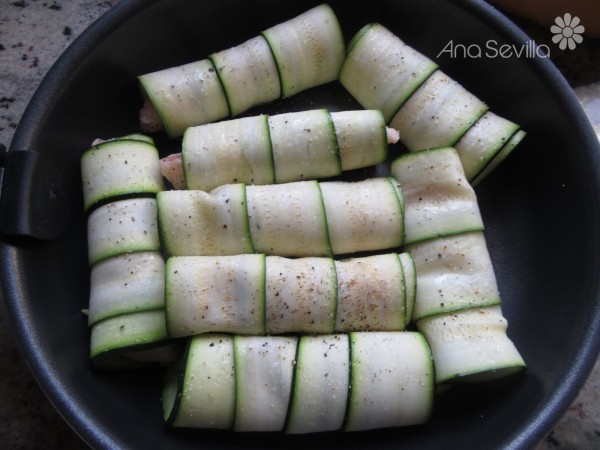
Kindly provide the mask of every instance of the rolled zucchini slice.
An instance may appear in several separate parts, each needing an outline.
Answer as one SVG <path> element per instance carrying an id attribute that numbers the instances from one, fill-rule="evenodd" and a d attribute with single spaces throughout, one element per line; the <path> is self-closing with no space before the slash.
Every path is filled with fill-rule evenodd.
<path id="1" fill-rule="evenodd" d="M 331 248 L 327 226 L 327 218 L 318 182 L 314 181 L 301 181 L 279 185 L 257 186 L 246 186 L 250 233 L 255 251 L 272 255 L 287 256 L 326 256 L 331 255 Z"/>
<path id="2" fill-rule="evenodd" d="M 483 230 L 484 226 L 475 192 L 466 179 L 460 158 L 455 148 L 440 148 L 409 153 L 401 156 L 392 163 L 392 174 L 401 186 L 404 198 L 404 210 L 405 244 L 411 244 L 424 240 L 466 232 Z"/>
<path id="3" fill-rule="evenodd" d="M 391 126 L 400 132 L 402 142 L 412 151 L 438 147 L 453 146 L 478 119 L 488 110 L 487 105 L 468 91 L 456 81 L 452 79 L 439 69 L 426 80 L 400 108 L 390 122 Z"/>
<path id="4" fill-rule="evenodd" d="M 231 48 L 214 53 L 210 57 L 217 71 L 224 88 L 231 115 L 235 116 L 257 105 L 275 100 L 281 96 L 281 89 L 278 70 L 270 48 L 264 37 L 259 35 Z"/>
<path id="5" fill-rule="evenodd" d="M 165 270 L 164 260 L 160 252 L 140 252 L 121 254 L 101 261 L 91 267 L 90 293 L 88 323 L 92 325 L 107 318 L 133 312 L 164 308 Z"/>
<path id="6" fill-rule="evenodd" d="M 232 184 L 219 187 L 209 193 L 202 191 L 162 191 L 157 196 L 159 225 L 164 252 L 170 256 L 203 255 L 229 255 L 255 252 L 251 241 L 246 196 L 245 184 Z"/>
<path id="7" fill-rule="evenodd" d="M 147 99 L 140 112 L 140 122 L 143 130 L 157 131 L 163 128 L 171 138 L 180 136 L 186 128 L 211 122 L 242 113 L 251 107 L 269 102 L 279 97 L 287 97 L 312 87 L 333 81 L 337 78 L 345 53 L 345 44 L 337 18 L 329 6 L 322 4 L 296 17 L 267 29 L 257 36 L 229 49 L 212 53 L 208 58 L 142 75 L 138 77 L 143 93 Z"/>
<path id="8" fill-rule="evenodd" d="M 272 336 L 266 337 L 244 336 L 234 336 L 234 351 L 236 382 L 236 402 L 234 431 L 283 431 L 291 395 L 293 375 L 296 358 L 297 337 Z"/>
<path id="9" fill-rule="evenodd" d="M 420 424 L 428 419 L 432 408 L 434 384 L 434 373 L 430 349 L 422 334 L 415 332 L 357 332 L 349 334 L 281 336 L 202 335 L 192 338 L 181 363 L 173 366 L 165 381 L 163 393 L 164 417 L 168 425 L 182 427 L 231 429 L 248 432 L 279 431 L 295 434 L 342 430 L 352 431 Z"/>
<path id="10" fill-rule="evenodd" d="M 432 412 L 435 381 L 435 372 L 432 362 L 431 351 L 427 342 L 419 332 L 381 332 L 377 333 L 361 332 L 352 332 L 350 336 L 351 374 L 351 385 L 345 431 L 355 431 L 422 424 L 428 420 Z"/>
<path id="11" fill-rule="evenodd" d="M 185 185 L 186 189 L 209 191 L 225 184 L 245 183 L 250 184 L 270 184 L 275 182 L 275 176 L 268 122 L 268 116 L 264 115 L 229 120 L 188 128 L 184 133 L 181 155 Z"/>
<path id="12" fill-rule="evenodd" d="M 511 122 L 493 115 L 486 115 L 488 108 L 485 103 L 439 69 L 433 61 L 407 45 L 381 24 L 372 23 L 363 27 L 352 39 L 348 46 L 347 55 L 340 71 L 339 81 L 361 105 L 368 109 L 380 109 L 390 127 L 399 131 L 402 142 L 412 151 L 438 147 L 457 146 L 465 163 L 465 170 L 469 180 L 474 180 L 483 167 L 489 166 L 488 174 L 496 166 L 487 163 L 498 150 L 499 145 L 513 133 L 506 136 L 514 126 Z M 503 158 L 498 158 L 497 163 L 501 162 Z"/>
<path id="13" fill-rule="evenodd" d="M 508 322 L 502 313 L 500 305 L 481 308 L 474 308 L 428 317 L 417 322 L 417 326 L 430 344 L 435 366 L 437 384 L 448 382 L 475 382 L 488 381 L 504 377 L 523 370 L 526 366 L 525 362 L 512 341 L 507 335 Z"/>
<path id="14" fill-rule="evenodd" d="M 311 336 L 304 335 L 299 339 L 291 401 L 285 431 L 290 434 L 298 434 L 341 430 L 345 417 L 348 393 L 350 368 L 349 363 L 349 340 L 347 334 L 335 334 L 333 335 Z"/>
<path id="15" fill-rule="evenodd" d="M 122 355 L 129 352 L 134 352 L 138 350 L 165 344 L 168 340 L 167 332 L 165 324 L 165 313 L 163 308 L 158 310 L 144 311 L 124 314 L 108 318 L 91 326 L 90 353 L 92 360 L 99 361 L 109 358 L 116 354 Z"/>
<path id="16" fill-rule="evenodd" d="M 474 180 L 477 175 L 482 171 L 501 149 L 519 129 L 518 125 L 493 113 L 494 112 L 488 111 L 470 128 L 456 144 L 455 147 L 459 154 L 466 176 L 469 181 Z"/>
<path id="17" fill-rule="evenodd" d="M 182 256 L 169 258 L 166 265 L 165 298 L 166 317 L 169 336 L 175 338 L 213 332 L 220 332 L 261 335 L 272 335 L 293 333 L 324 334 L 354 330 L 385 331 L 400 331 L 406 328 L 405 298 L 406 286 L 403 269 L 397 254 L 391 253 L 337 261 L 332 258 L 320 257 L 288 258 L 258 254 L 226 256 Z"/>
<path id="18" fill-rule="evenodd" d="M 172 366 L 165 381 L 163 389 L 163 411 L 166 424 L 173 427 L 228 429 L 233 426 L 236 400 L 236 387 L 233 336 L 215 333 L 196 337 L 190 341 L 182 362 Z"/>
<path id="19" fill-rule="evenodd" d="M 378 177 L 355 182 L 333 181 L 320 183 L 324 205 L 327 216 L 327 223 L 333 254 L 344 254 L 393 248 L 402 246 L 404 238 L 404 219 L 402 203 L 395 186 L 396 181 L 388 177 Z"/>
<path id="20" fill-rule="evenodd" d="M 166 297 L 165 301 L 167 329 L 170 337 L 181 337 L 212 332 L 220 332 L 265 335 L 265 256 L 260 254 L 246 254 L 248 255 L 224 256 L 176 257 L 168 259 L 166 271 Z"/>
<path id="21" fill-rule="evenodd" d="M 333 182 L 301 181 L 276 185 L 250 186 L 239 184 L 222 186 L 208 193 L 201 191 L 163 191 L 157 195 L 160 232 L 165 251 L 170 256 L 199 255 L 229 255 L 255 252 L 281 256 L 318 256 L 384 249 L 401 246 L 404 237 L 403 202 L 400 189 L 392 178 L 384 177 L 354 182 Z"/>
<path id="22" fill-rule="evenodd" d="M 373 110 L 344 111 L 330 113 L 326 108 L 268 116 L 264 115 L 229 120 L 187 128 L 184 134 L 181 154 L 170 155 L 160 160 L 161 171 L 174 188 L 209 191 L 221 185 L 241 182 L 251 185 L 262 185 L 336 176 L 344 171 L 371 166 L 384 162 L 387 156 L 388 144 L 397 142 L 396 131 L 386 127 L 380 112 Z"/>
<path id="23" fill-rule="evenodd" d="M 209 58 L 175 67 L 164 69 L 137 77 L 144 92 L 158 116 L 168 135 L 173 138 L 182 135 L 185 129 L 191 126 L 211 122 L 229 116 L 229 109 L 226 96 L 217 72 L 217 71 Z M 148 111 L 142 110 L 141 115 Z"/>
<path id="24" fill-rule="evenodd" d="M 373 109 L 381 111 L 387 123 L 420 85 L 438 68 L 437 64 L 405 43 L 381 24 L 373 23 L 365 26 L 353 37 L 349 45 L 347 54 L 340 71 L 339 79 L 341 83 L 358 102 L 366 109 Z"/>
<path id="25" fill-rule="evenodd" d="M 294 18 L 267 29 L 262 32 L 269 45 L 274 56 L 279 73 L 283 97 L 288 97 L 312 87 L 336 80 L 345 56 L 345 44 L 341 28 L 333 11 L 329 5 L 322 4 L 305 12 Z"/>
<path id="26" fill-rule="evenodd" d="M 336 321 L 336 312 L 338 293 L 338 285 L 334 260 L 330 258 L 309 257 L 293 259 L 269 255 L 266 259 L 266 327 L 267 334 L 282 334 L 292 332 L 315 334 L 325 334 L 334 332 Z"/>
<path id="27" fill-rule="evenodd" d="M 81 158 L 81 168 L 84 203 L 84 209 L 88 210 L 95 204 L 107 199 L 129 195 L 152 194 L 165 189 L 161 172 L 158 152 L 152 143 L 143 140 L 126 137 L 103 142 L 93 146 L 84 152 Z"/>
<path id="28" fill-rule="evenodd" d="M 382 114 L 379 110 L 354 110 L 350 111 L 339 111 L 330 113 L 334 126 L 341 163 L 341 169 L 344 171 L 367 167 L 382 163 L 386 160 L 388 153 L 388 143 L 396 143 L 395 139 L 389 139 L 386 123 Z"/>
<path id="29" fill-rule="evenodd" d="M 364 330 L 387 331 L 403 330 L 406 325 L 406 283 L 400 260 L 396 253 L 385 254 L 354 258 L 337 261 L 335 265 L 337 271 L 338 289 L 338 300 L 335 331 L 339 332 L 360 331 Z"/>
<path id="30" fill-rule="evenodd" d="M 495 274 L 483 232 L 471 232 L 458 235 L 434 239 L 408 246 L 407 249 L 414 261 L 416 271 L 417 285 L 416 299 L 413 314 L 413 320 L 417 321 L 425 317 L 461 309 L 500 304 L 500 297 Z"/>
<path id="31" fill-rule="evenodd" d="M 95 209 L 88 217 L 87 229 L 88 239 L 88 255 L 90 266 L 103 259 L 129 252 L 160 251 L 160 243 L 157 222 L 157 201 L 153 198 L 134 198 L 112 202 Z"/>
<path id="32" fill-rule="evenodd" d="M 342 165 L 334 126 L 329 112 L 325 109 L 279 114 L 269 117 L 269 125 L 273 154 L 276 182 L 281 183 L 318 178 L 325 178 L 339 175 L 342 171 Z"/>

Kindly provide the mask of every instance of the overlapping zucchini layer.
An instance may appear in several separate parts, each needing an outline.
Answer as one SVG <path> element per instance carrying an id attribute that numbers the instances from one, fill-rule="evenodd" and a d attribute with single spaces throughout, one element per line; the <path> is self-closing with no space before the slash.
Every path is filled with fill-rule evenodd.
<path id="1" fill-rule="evenodd" d="M 139 77 L 149 101 L 145 119 L 156 119 L 171 137 L 184 134 L 182 155 L 160 160 L 152 139 L 138 134 L 96 144 L 81 156 L 84 207 L 88 214 L 88 245 L 91 274 L 89 315 L 92 360 L 98 368 L 130 368 L 154 362 L 172 365 L 163 393 L 164 419 L 171 426 L 302 433 L 342 430 L 352 431 L 421 424 L 430 417 L 436 384 L 490 380 L 523 370 L 525 362 L 510 339 L 473 185 L 485 178 L 519 143 L 525 134 L 518 125 L 489 111 L 487 105 L 441 71 L 438 66 L 379 24 L 368 24 L 351 40 L 346 56 L 340 28 L 331 8 L 323 4 L 236 47 L 212 54 L 207 59 Z M 338 78 L 367 111 L 330 112 L 323 109 L 208 123 Z M 386 122 L 395 129 L 410 152 L 393 160 L 390 176 L 354 181 L 314 181 L 383 162 L 388 155 Z M 160 168 L 172 184 L 175 174 L 189 190 L 166 191 Z M 183 353 L 177 344 L 188 343 Z"/>

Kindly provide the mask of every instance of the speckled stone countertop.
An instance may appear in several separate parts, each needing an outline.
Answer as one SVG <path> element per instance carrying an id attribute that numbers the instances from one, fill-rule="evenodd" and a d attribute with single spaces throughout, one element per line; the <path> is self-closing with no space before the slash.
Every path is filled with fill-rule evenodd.
<path id="1" fill-rule="evenodd" d="M 91 23 L 114 5 L 119 0 L 105 1 L 81 0 L 0 0 L 0 143 L 9 146 L 16 127 L 28 102 L 42 78 L 54 62 L 73 40 Z M 4 307 L 0 308 L 0 447 L 10 449 L 61 449 L 66 450 L 86 448 L 84 444 L 55 411 L 36 383 L 22 359 L 7 322 Z M 535 450 L 600 449 L 600 364 L 597 363 L 589 379 L 562 419 L 538 445 Z M 600 137 L 600 40 L 587 38 L 574 51 L 552 52 L 552 58 L 574 88 Z M 526 21 L 514 18 L 537 42 L 552 46 L 551 33 Z"/>

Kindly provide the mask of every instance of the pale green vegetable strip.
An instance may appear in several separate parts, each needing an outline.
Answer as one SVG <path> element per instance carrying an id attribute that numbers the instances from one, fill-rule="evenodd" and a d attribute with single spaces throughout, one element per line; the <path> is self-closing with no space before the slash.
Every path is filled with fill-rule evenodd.
<path id="1" fill-rule="evenodd" d="M 292 434 L 308 433 L 341 430 L 344 421 L 349 384 L 349 348 L 348 335 L 344 334 L 309 336 L 305 335 L 300 338 L 296 365 L 292 399 L 287 422 L 286 432 Z"/>
<path id="2" fill-rule="evenodd" d="M 236 391 L 234 354 L 233 349 L 233 337 L 229 335 L 217 334 L 209 334 L 191 340 L 187 351 L 184 371 L 180 374 L 173 369 L 163 389 L 163 407 L 165 420 L 173 427 L 185 427 L 227 429 L 232 427 L 234 418 Z M 180 389 L 180 396 L 176 395 Z"/>
<path id="3" fill-rule="evenodd" d="M 157 211 L 156 198 L 134 198 L 111 202 L 96 209 L 89 215 L 87 227 L 89 263 L 91 265 L 103 259 L 123 253 L 142 251 L 160 251 L 159 235 L 157 223 Z"/>
<path id="4" fill-rule="evenodd" d="M 91 206 L 100 201 L 117 196 L 139 194 L 152 194 L 165 189 L 161 173 L 158 152 L 153 144 L 136 139 L 121 138 L 100 143 L 87 150 L 81 157 L 81 168 L 84 202 L 84 209 L 88 210 Z"/>
<path id="5" fill-rule="evenodd" d="M 483 232 L 472 232 L 429 240 L 406 247 L 414 260 L 417 280 L 417 289 L 413 317 L 415 321 L 431 315 L 479 306 L 488 306 L 500 303 L 500 296 L 492 263 Z"/>
<path id="6" fill-rule="evenodd" d="M 464 134 L 488 109 L 487 105 L 468 91 L 457 82 L 438 69 L 419 88 L 402 106 L 390 122 L 390 126 L 398 130 L 402 141 L 411 151 L 448 146 L 453 146 Z"/>
<path id="7" fill-rule="evenodd" d="M 473 308 L 429 317 L 417 322 L 418 329 L 423 333 L 430 344 L 436 369 L 436 380 L 438 384 L 451 381 L 480 382 L 504 377 L 524 369 L 525 363 L 522 357 L 507 334 L 508 323 L 498 305 L 484 308 Z"/>
<path id="8" fill-rule="evenodd" d="M 236 371 L 237 394 L 234 430 L 239 431 L 279 431 L 283 430 L 290 398 L 298 337 L 265 337 L 243 336 L 234 336 L 234 348 Z"/>
<path id="9" fill-rule="evenodd" d="M 91 267 L 89 311 L 88 321 L 90 325 L 107 318 L 125 313 L 164 308 L 164 286 L 165 282 L 164 267 L 164 261 L 160 252 L 138 252 L 134 253 L 124 253 L 101 261 Z"/>
<path id="10" fill-rule="evenodd" d="M 266 328 L 267 334 L 279 334 L 293 332 L 316 334 L 325 334 L 334 332 L 337 301 L 337 283 L 335 265 L 333 260 L 329 258 L 309 257 L 292 259 L 275 256 L 266 257 Z"/>
<path id="11" fill-rule="evenodd" d="M 395 333 L 391 332 L 372 333 L 368 332 L 354 332 L 350 334 L 351 348 L 351 385 L 348 414 L 345 426 L 345 431 L 355 431 L 389 427 L 405 426 L 425 423 L 431 415 L 434 391 L 434 370 L 431 360 L 431 354 L 428 344 L 420 333 L 412 332 Z"/>
<path id="12" fill-rule="evenodd" d="M 262 35 L 266 38 L 273 53 L 279 72 L 283 97 L 288 97 L 309 88 L 336 80 L 345 56 L 345 43 L 337 18 L 329 5 L 322 4 L 305 12 L 294 18 L 263 31 Z"/>
<path id="13" fill-rule="evenodd" d="M 170 337 L 179 337 L 210 332 L 224 332 L 246 334 L 265 334 L 265 255 L 255 254 L 232 256 L 215 256 L 177 257 L 168 259 L 166 273 L 166 316 L 167 326 Z"/>
<path id="14" fill-rule="evenodd" d="M 446 236 L 471 231 L 483 230 L 484 226 L 475 192 L 466 179 L 460 158 L 455 148 L 441 148 L 409 153 L 401 156 L 392 163 L 392 174 L 400 184 L 404 198 L 404 209 L 405 243 L 409 244 L 441 236 Z"/>
<path id="15" fill-rule="evenodd" d="M 278 70 L 269 46 L 263 36 L 256 36 L 239 45 L 214 53 L 210 57 L 217 71 L 224 88 L 229 105 L 231 114 L 235 116 L 257 105 L 275 100 L 280 97 L 281 91 Z"/>

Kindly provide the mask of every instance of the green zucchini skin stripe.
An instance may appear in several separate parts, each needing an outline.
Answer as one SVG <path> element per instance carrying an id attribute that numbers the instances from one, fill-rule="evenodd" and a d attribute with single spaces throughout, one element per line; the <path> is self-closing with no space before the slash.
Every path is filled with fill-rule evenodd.
<path id="1" fill-rule="evenodd" d="M 167 424 L 174 427 L 225 429 L 250 432 L 273 431 L 297 434 L 342 430 L 352 431 L 420 424 L 429 418 L 433 406 L 434 374 L 429 346 L 419 332 L 372 332 L 311 336 L 269 336 L 265 337 L 213 334 L 194 337 L 181 363 L 176 365 L 165 381 L 163 393 L 164 416 Z M 387 375 L 373 378 L 372 373 Z"/>

